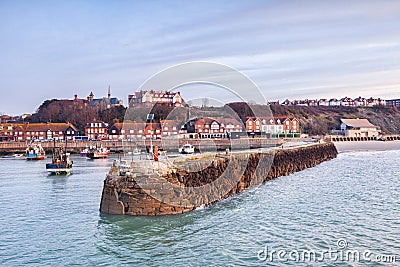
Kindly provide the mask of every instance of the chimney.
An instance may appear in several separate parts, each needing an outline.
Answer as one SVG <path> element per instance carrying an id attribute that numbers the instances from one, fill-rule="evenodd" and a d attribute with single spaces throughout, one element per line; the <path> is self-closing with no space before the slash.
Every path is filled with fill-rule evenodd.
<path id="1" fill-rule="evenodd" d="M 78 99 L 78 95 L 76 93 L 74 96 L 74 100 L 77 100 Z"/>

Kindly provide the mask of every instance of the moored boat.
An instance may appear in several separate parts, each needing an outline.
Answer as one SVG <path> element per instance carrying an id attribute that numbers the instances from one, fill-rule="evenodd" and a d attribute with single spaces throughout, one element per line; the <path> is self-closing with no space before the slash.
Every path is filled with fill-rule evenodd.
<path id="1" fill-rule="evenodd" d="M 88 148 L 83 149 L 80 153 L 80 156 L 85 157 L 86 157 L 88 152 Z"/>
<path id="2" fill-rule="evenodd" d="M 37 143 L 33 142 L 29 144 L 26 149 L 26 159 L 29 160 L 43 160 L 45 157 L 45 152 L 40 143 Z"/>
<path id="3" fill-rule="evenodd" d="M 109 154 L 109 150 L 108 149 L 101 146 L 102 147 L 98 148 L 95 146 L 94 147 L 90 147 L 87 152 L 86 157 L 90 159 L 98 159 L 107 158 Z"/>
<path id="4" fill-rule="evenodd" d="M 51 173 L 54 174 L 69 174 L 72 167 L 73 162 L 70 158 L 70 154 L 63 151 L 62 148 L 54 148 L 53 151 L 52 159 L 52 163 L 47 163 L 46 166 L 46 170 Z"/>
<path id="5" fill-rule="evenodd" d="M 184 154 L 193 154 L 195 151 L 194 146 L 188 143 L 186 144 L 180 148 L 179 149 L 179 153 Z"/>

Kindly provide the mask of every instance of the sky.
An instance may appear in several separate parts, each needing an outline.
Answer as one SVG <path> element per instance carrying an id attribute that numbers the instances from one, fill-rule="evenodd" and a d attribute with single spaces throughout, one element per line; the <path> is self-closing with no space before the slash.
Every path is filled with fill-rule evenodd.
<path id="1" fill-rule="evenodd" d="M 0 85 L 1 91 L 0 112 L 15 115 L 34 112 L 45 99 L 72 99 L 75 93 L 84 99 L 92 90 L 96 97 L 104 97 L 110 84 L 112 95 L 127 101 L 127 95 L 133 93 L 152 75 L 173 65 L 194 61 L 214 62 L 232 67 L 249 77 L 260 89 L 267 100 L 276 100 L 309 98 L 354 97 L 363 96 L 367 97 L 400 98 L 400 1 L 267 1 L 107 1 L 103 0 L 91 1 L 13 1 L 1 0 L 0 5 Z M 194 98 L 204 96 L 214 97 L 219 94 L 216 88 L 188 90 L 186 98 Z"/>

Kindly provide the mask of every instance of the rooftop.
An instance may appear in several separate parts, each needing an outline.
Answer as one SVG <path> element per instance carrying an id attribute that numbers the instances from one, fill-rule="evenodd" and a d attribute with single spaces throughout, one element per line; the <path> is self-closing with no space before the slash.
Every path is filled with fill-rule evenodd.
<path id="1" fill-rule="evenodd" d="M 366 119 L 362 119 L 356 118 L 358 119 L 341 119 L 342 123 L 346 124 L 348 126 L 356 128 L 379 128 L 368 121 L 370 120 Z"/>

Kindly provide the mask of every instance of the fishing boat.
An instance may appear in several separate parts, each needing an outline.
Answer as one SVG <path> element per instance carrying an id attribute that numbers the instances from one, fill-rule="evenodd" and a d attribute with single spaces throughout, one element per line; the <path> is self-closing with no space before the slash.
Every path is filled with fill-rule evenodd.
<path id="1" fill-rule="evenodd" d="M 54 174 L 69 174 L 73 164 L 73 162 L 70 158 L 70 153 L 68 153 L 64 152 L 62 148 L 53 148 L 52 163 L 47 163 L 46 166 L 46 170 L 51 173 Z"/>
<path id="2" fill-rule="evenodd" d="M 26 149 L 26 159 L 29 160 L 43 160 L 45 157 L 45 152 L 40 143 L 37 143 L 33 142 L 29 144 Z"/>
<path id="3" fill-rule="evenodd" d="M 91 147 L 90 146 L 87 152 L 86 157 L 90 159 L 98 159 L 107 158 L 109 154 L 109 150 L 108 149 L 101 146 L 102 147 L 98 148 L 95 146 Z"/>
<path id="4" fill-rule="evenodd" d="M 180 148 L 179 149 L 179 153 L 184 154 L 193 154 L 195 149 L 194 150 L 194 146 L 190 144 L 186 143 L 188 144 L 186 144 Z"/>
<path id="5" fill-rule="evenodd" d="M 88 152 L 88 148 L 83 149 L 80 153 L 80 156 L 85 157 L 86 157 Z"/>

